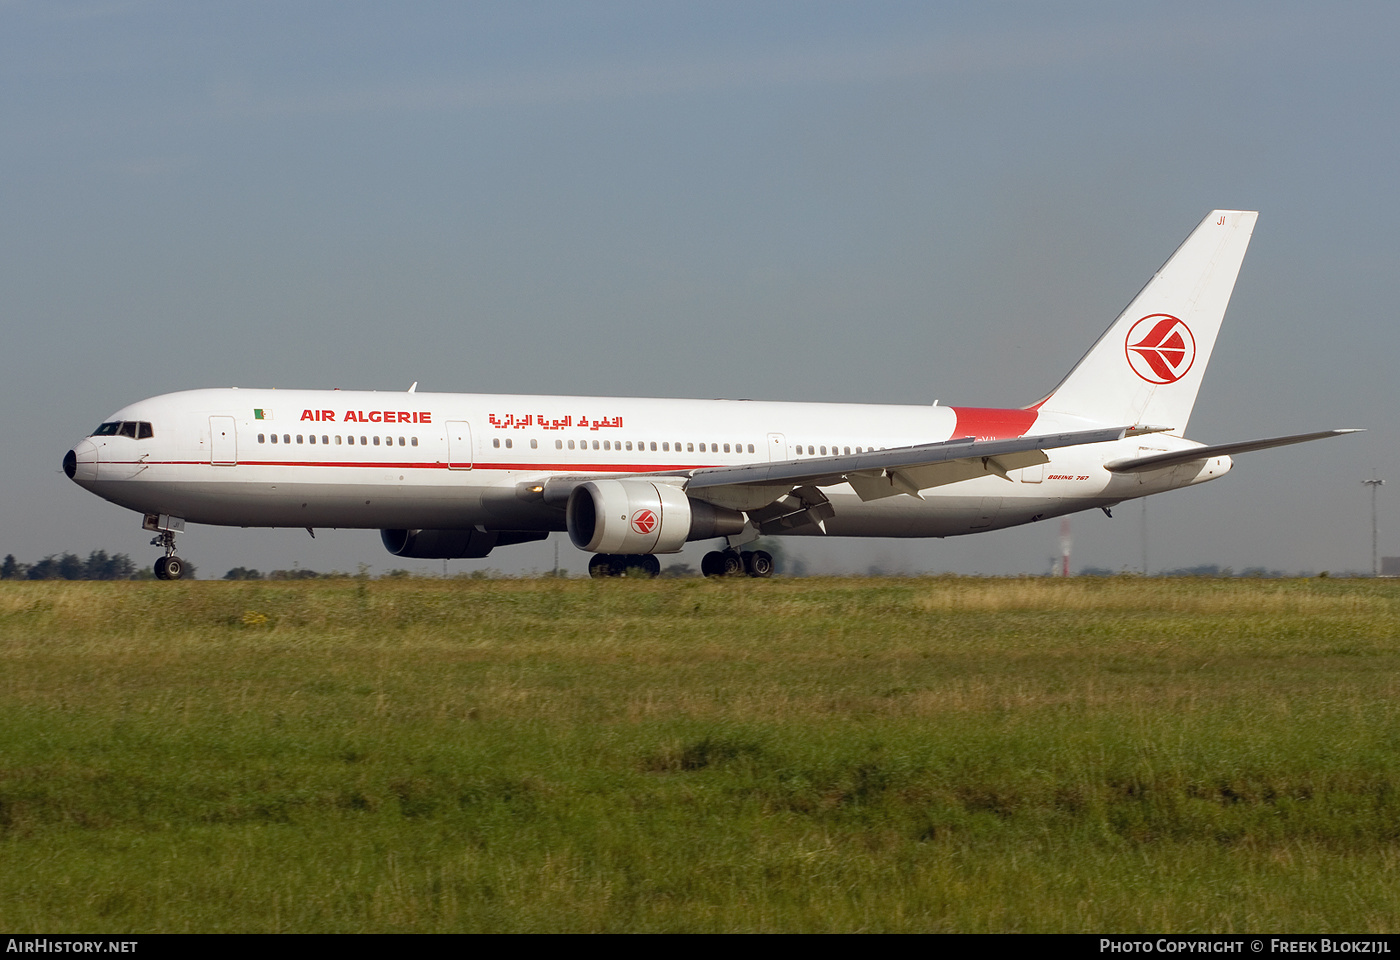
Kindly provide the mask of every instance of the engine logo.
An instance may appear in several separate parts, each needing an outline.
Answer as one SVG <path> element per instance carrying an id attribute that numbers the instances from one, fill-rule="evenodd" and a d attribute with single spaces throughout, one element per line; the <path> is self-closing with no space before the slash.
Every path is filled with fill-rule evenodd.
<path id="1" fill-rule="evenodd" d="M 631 518 L 630 525 L 635 532 L 642 535 L 648 535 L 655 530 L 659 522 L 657 515 L 652 510 L 643 508 L 634 513 Z"/>
<path id="2" fill-rule="evenodd" d="M 1135 323 L 1125 339 L 1125 352 L 1130 366 L 1141 379 L 1154 384 L 1170 384 L 1180 379 L 1191 369 L 1196 353 L 1195 339 L 1187 325 L 1178 318 L 1163 313 L 1144 317 Z"/>

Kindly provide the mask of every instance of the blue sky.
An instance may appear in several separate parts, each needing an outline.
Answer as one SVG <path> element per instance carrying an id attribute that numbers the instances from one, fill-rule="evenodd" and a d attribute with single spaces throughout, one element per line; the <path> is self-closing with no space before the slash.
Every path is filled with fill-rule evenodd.
<path id="1" fill-rule="evenodd" d="M 1038 399 L 1058 380 L 1204 214 L 1216 206 L 1262 212 L 1189 432 L 1208 443 L 1339 426 L 1369 427 L 1367 435 L 1242 456 L 1228 479 L 1151 500 L 1148 510 L 1153 567 L 1212 563 L 1300 570 L 1369 568 L 1369 503 L 1361 478 L 1395 473 L 1396 187 L 1399 8 L 1389 4 L 853 3 L 171 3 L 0 1 L 0 387 L 9 415 L 0 424 L 0 551 L 23 559 L 101 548 L 151 560 L 137 518 L 70 485 L 57 470 L 64 450 L 111 411 L 138 398 L 206 384 L 448 390 L 1021 405 Z M 948 541 L 802 544 L 813 568 L 1041 572 L 1058 549 L 1058 524 Z M 207 576 L 235 566 L 392 567 L 374 534 L 195 529 L 181 549 Z M 1075 563 L 1120 569 L 1140 562 L 1139 512 L 1075 518 Z M 486 561 L 507 570 L 550 566 L 553 546 L 527 544 Z M 1382 553 L 1400 553 L 1399 532 L 1382 489 Z"/>

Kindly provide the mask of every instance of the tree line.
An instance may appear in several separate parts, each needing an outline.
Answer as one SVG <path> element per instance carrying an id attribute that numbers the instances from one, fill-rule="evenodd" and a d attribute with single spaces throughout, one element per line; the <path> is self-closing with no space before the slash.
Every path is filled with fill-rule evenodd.
<path id="1" fill-rule="evenodd" d="M 136 580 L 153 579 L 154 575 L 150 567 L 139 565 L 124 553 L 109 554 L 103 550 L 93 550 L 85 560 L 74 553 L 52 554 L 35 563 L 24 563 L 17 561 L 13 554 L 7 554 L 0 566 L 0 580 Z M 184 576 L 191 579 L 194 575 L 193 568 L 187 563 Z"/>

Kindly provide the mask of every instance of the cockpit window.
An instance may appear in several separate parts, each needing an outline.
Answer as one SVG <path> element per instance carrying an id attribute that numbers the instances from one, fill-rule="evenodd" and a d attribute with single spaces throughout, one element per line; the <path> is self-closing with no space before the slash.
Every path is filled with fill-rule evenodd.
<path id="1" fill-rule="evenodd" d="M 117 421 L 102 423 L 90 436 L 122 436 L 137 439 L 149 439 L 153 437 L 153 428 L 151 422 L 139 421 Z"/>

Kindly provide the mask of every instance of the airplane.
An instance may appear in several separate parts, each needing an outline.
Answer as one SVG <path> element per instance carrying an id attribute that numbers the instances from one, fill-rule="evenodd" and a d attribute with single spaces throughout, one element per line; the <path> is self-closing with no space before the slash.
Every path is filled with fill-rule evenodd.
<path id="1" fill-rule="evenodd" d="M 62 469 L 77 485 L 141 515 L 163 553 L 154 566 L 156 577 L 178 581 L 186 570 L 175 543 L 187 523 L 235 526 L 379 529 L 384 546 L 397 558 L 483 558 L 496 548 L 544 539 L 559 530 L 589 554 L 591 576 L 656 576 L 663 556 L 699 540 L 724 540 L 701 561 L 704 576 L 772 576 L 774 559 L 765 551 L 741 549 L 761 536 L 946 537 L 986 532 L 1096 508 L 1106 512 L 1125 501 L 1202 483 L 1226 475 L 1236 454 L 1355 432 L 1341 429 L 1208 446 L 1185 438 L 1185 430 L 1258 214 L 1216 209 L 1204 219 L 1058 385 L 1040 401 L 1020 408 L 430 393 L 303 390 L 227 388 L 189 390 L 146 399 L 116 411 L 65 455 Z"/>

